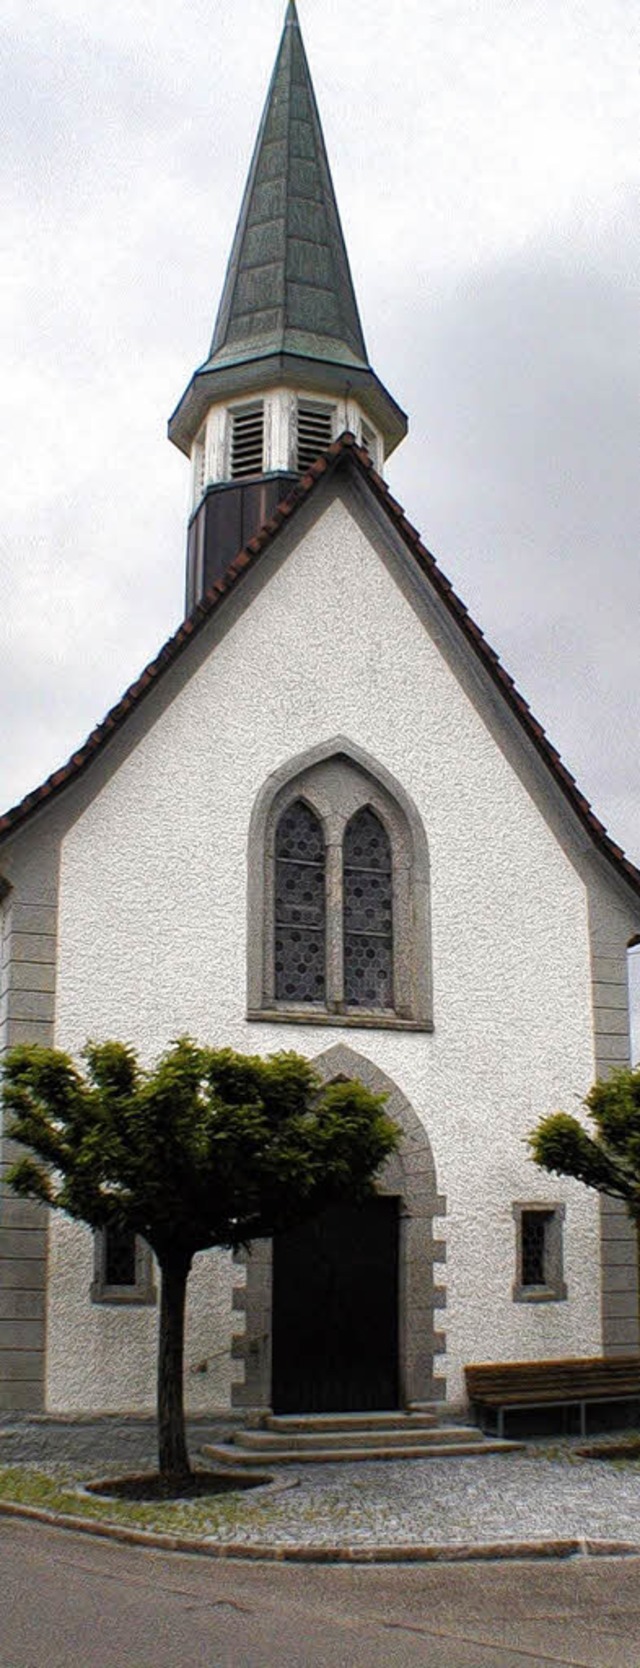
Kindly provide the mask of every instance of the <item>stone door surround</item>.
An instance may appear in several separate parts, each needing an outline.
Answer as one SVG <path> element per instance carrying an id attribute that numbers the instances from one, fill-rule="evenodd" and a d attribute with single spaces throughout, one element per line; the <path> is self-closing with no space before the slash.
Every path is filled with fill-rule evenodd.
<path id="1" fill-rule="evenodd" d="M 347 1046 L 337 1043 L 311 1062 L 325 1083 L 340 1078 L 357 1078 L 374 1093 L 387 1093 L 386 1109 L 403 1132 L 399 1148 L 385 1165 L 375 1186 L 379 1193 L 400 1198 L 399 1210 L 398 1371 L 400 1405 L 404 1408 L 446 1397 L 446 1382 L 434 1374 L 434 1357 L 445 1352 L 444 1334 L 434 1331 L 434 1311 L 445 1307 L 445 1290 L 434 1285 L 434 1265 L 445 1261 L 444 1245 L 433 1238 L 434 1218 L 446 1215 L 446 1201 L 438 1194 L 433 1156 L 427 1133 L 419 1117 L 399 1088 L 372 1062 Z M 245 1314 L 245 1331 L 234 1338 L 234 1357 L 244 1363 L 244 1380 L 233 1387 L 233 1406 L 260 1411 L 271 1409 L 272 1241 L 256 1241 L 248 1254 L 240 1256 L 246 1267 L 246 1285 L 234 1292 L 234 1307 Z"/>

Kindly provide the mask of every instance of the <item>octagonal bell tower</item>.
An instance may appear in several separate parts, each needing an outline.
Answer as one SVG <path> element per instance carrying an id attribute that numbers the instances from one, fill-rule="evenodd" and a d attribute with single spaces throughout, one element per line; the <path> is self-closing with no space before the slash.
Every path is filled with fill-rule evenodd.
<path id="1" fill-rule="evenodd" d="M 192 469 L 192 509 L 188 534 L 186 608 L 189 613 L 308 466 L 346 428 L 366 447 L 378 469 L 406 434 L 407 419 L 369 365 L 317 107 L 294 0 L 289 0 L 283 33 L 252 160 L 208 358 L 194 374 L 169 422 L 169 438 L 190 458 Z"/>

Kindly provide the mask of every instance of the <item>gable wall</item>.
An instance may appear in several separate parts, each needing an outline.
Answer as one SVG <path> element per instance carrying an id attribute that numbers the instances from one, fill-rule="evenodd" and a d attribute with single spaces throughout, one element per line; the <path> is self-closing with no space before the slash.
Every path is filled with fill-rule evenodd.
<path id="1" fill-rule="evenodd" d="M 431 855 L 435 1028 L 432 1035 L 359 1030 L 356 1046 L 392 1078 L 426 1123 L 436 1163 L 439 1189 L 448 1198 L 447 1352 L 442 1363 L 451 1395 L 460 1394 L 462 1363 L 477 1358 L 596 1352 L 600 1346 L 596 1203 L 581 1189 L 544 1176 L 527 1162 L 523 1138 L 541 1113 L 558 1105 L 572 1107 L 594 1077 L 588 916 L 585 886 L 413 611 L 341 500 L 334 501 L 67 834 L 62 851 L 56 1042 L 76 1050 L 88 1035 L 118 1035 L 135 1041 L 149 1059 L 179 1032 L 253 1051 L 294 1047 L 311 1056 L 336 1042 L 332 1027 L 253 1024 L 245 1021 L 246 849 L 251 806 L 268 773 L 318 742 L 343 733 L 381 762 L 413 797 L 426 829 Z M 91 1373 L 105 1373 L 102 1311 L 79 1309 L 65 1224 L 52 1224 L 49 1396 L 52 1406 L 67 1403 L 70 1377 L 78 1406 L 88 1401 Z M 530 1306 L 511 1303 L 514 1258 L 512 1200 L 565 1200 L 568 1303 Z M 120 1367 L 131 1356 L 131 1402 L 145 1400 L 129 1315 L 114 1314 L 109 1351 Z M 210 1284 L 205 1282 L 191 1365 L 213 1354 Z M 211 1400 L 205 1374 L 193 1391 Z M 66 1321 L 76 1308 L 72 1344 Z"/>

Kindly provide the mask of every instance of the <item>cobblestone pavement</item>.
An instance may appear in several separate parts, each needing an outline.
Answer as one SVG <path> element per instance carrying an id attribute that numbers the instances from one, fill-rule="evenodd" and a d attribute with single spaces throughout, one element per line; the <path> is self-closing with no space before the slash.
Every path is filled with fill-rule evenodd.
<path id="1" fill-rule="evenodd" d="M 275 1476 L 297 1485 L 267 1499 L 258 1492 L 243 1495 L 241 1513 L 233 1528 L 233 1541 L 312 1545 L 410 1545 L 474 1541 L 586 1538 L 640 1542 L 640 1466 L 579 1459 L 570 1443 L 559 1443 L 554 1447 L 533 1446 L 521 1453 L 406 1461 L 364 1462 L 271 1468 Z M 82 1421 L 6 1418 L 0 1422 L 0 1465 L 21 1463 L 76 1467 L 80 1476 L 120 1473 L 156 1464 L 154 1420 L 107 1418 Z M 190 1451 L 194 1461 L 201 1444 L 229 1435 L 230 1423 L 200 1420 L 189 1424 Z M 226 1538 L 222 1526 L 211 1538 Z"/>

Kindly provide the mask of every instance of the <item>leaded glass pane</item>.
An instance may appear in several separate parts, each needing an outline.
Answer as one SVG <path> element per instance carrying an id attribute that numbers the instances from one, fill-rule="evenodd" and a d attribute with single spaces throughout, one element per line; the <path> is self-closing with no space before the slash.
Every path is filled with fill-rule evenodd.
<path id="1" fill-rule="evenodd" d="M 524 1211 L 522 1215 L 522 1286 L 540 1286 L 546 1284 L 546 1262 L 548 1226 L 550 1218 L 548 1211 Z"/>
<path id="2" fill-rule="evenodd" d="M 390 842 L 381 822 L 369 807 L 356 814 L 347 827 L 343 847 L 344 961 L 344 986 L 345 1000 L 348 1006 L 390 1009 L 393 1005 L 392 863 Z"/>
<path id="3" fill-rule="evenodd" d="M 276 856 L 278 860 L 324 864 L 324 845 L 323 830 L 318 818 L 303 801 L 297 801 L 283 813 L 278 824 L 276 839 Z"/>
<path id="4" fill-rule="evenodd" d="M 281 815 L 276 834 L 275 919 L 275 999 L 290 1002 L 323 1002 L 325 997 L 325 858 L 323 830 L 319 820 L 303 801 L 296 801 Z"/>
<path id="5" fill-rule="evenodd" d="M 106 1286 L 134 1286 L 136 1282 L 136 1236 L 131 1230 L 108 1227 L 106 1231 L 105 1266 L 104 1278 Z"/>

